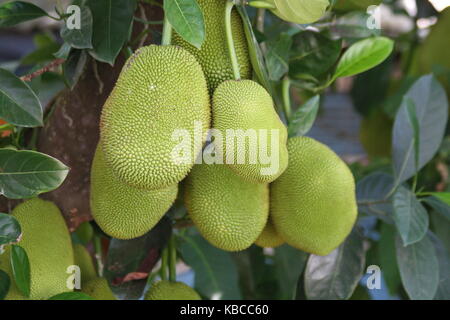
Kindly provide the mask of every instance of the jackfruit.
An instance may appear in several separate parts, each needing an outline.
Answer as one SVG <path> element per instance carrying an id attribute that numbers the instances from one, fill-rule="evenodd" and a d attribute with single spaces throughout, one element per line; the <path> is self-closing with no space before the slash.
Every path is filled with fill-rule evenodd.
<path id="1" fill-rule="evenodd" d="M 232 66 L 228 51 L 225 27 L 225 0 L 197 0 L 203 14 L 204 19 L 206 36 L 201 49 L 196 48 L 184 40 L 176 33 L 173 34 L 172 44 L 183 47 L 194 55 L 202 66 L 204 72 L 208 83 L 209 92 L 212 95 L 217 86 L 224 81 L 234 79 Z M 252 76 L 252 71 L 248 48 L 241 18 L 234 8 L 231 17 L 231 23 L 233 40 L 240 71 L 241 79 L 250 79 Z"/>
<path id="2" fill-rule="evenodd" d="M 200 164 L 195 166 L 186 180 L 185 189 L 185 205 L 192 220 L 204 238 L 217 248 L 228 251 L 239 251 L 247 248 L 254 243 L 262 231 L 267 221 L 269 209 L 269 190 L 267 184 L 254 184 L 245 181 L 224 165 L 217 165 Z"/>
<path id="3" fill-rule="evenodd" d="M 283 20 L 286 21 L 299 24 L 306 24 L 314 22 L 320 19 L 324 15 L 329 4 L 329 0 L 267 0 L 268 3 L 273 5 L 276 9 L 271 9 L 272 12 Z"/>
<path id="4" fill-rule="evenodd" d="M 131 187 L 123 183 L 118 179 L 114 175 L 111 169 L 104 160 L 104 155 L 101 148 L 97 147 L 92 166 L 91 173 L 91 190 L 90 197 L 92 214 L 96 222 L 104 232 L 112 237 L 119 239 L 132 239 L 143 235 L 155 226 L 171 206 L 176 199 L 178 188 L 177 184 L 171 186 L 160 190 L 144 190 Z"/>
<path id="5" fill-rule="evenodd" d="M 318 255 L 327 255 L 342 243 L 351 231 L 356 219 L 357 211 L 355 192 L 355 184 L 353 176 L 346 164 L 331 150 L 326 146 L 308 137 L 296 137 L 288 139 L 289 165 L 287 169 L 276 181 L 271 184 L 271 217 L 277 231 L 284 240 L 290 245 L 301 250 Z"/>
<path id="6" fill-rule="evenodd" d="M 269 219 L 264 229 L 258 238 L 255 242 L 256 245 L 263 248 L 275 248 L 285 243 L 285 242 L 279 235 L 275 229 L 271 220 L 272 220 L 270 216 L 269 215 Z"/>
<path id="7" fill-rule="evenodd" d="M 288 164 L 287 139 L 287 129 L 280 119 L 274 108 L 273 100 L 265 89 L 256 82 L 249 80 L 236 81 L 232 80 L 223 82 L 215 91 L 213 99 L 213 127 L 221 131 L 223 139 L 222 146 L 224 162 L 237 174 L 247 181 L 254 183 L 268 183 L 273 181 L 283 173 Z M 236 137 L 229 137 L 229 129 L 233 129 Z M 216 140 L 216 145 L 221 149 Z M 229 160 L 229 155 L 234 158 Z M 230 142 L 234 147 L 230 148 Z"/>
<path id="8" fill-rule="evenodd" d="M 81 283 L 84 284 L 93 279 L 97 278 L 97 273 L 94 266 L 92 258 L 90 254 L 84 246 L 79 244 L 73 244 L 74 258 L 74 264 L 80 267 L 81 275 Z"/>
<path id="9" fill-rule="evenodd" d="M 160 281 L 152 285 L 152 286 L 148 291 L 145 296 L 145 300 L 201 300 L 201 298 L 197 292 L 192 288 L 185 284 L 181 282 Z"/>
<path id="10" fill-rule="evenodd" d="M 91 280 L 82 286 L 81 291 L 86 294 L 95 299 L 96 300 L 117 300 L 117 299 L 114 295 L 106 279 L 104 278 L 100 278 L 100 277 Z"/>
<path id="11" fill-rule="evenodd" d="M 52 296 L 64 292 L 72 291 L 67 288 L 66 282 L 69 276 L 66 272 L 68 267 L 74 264 L 73 251 L 69 231 L 59 209 L 51 202 L 42 200 L 37 198 L 26 201 L 20 204 L 12 211 L 12 215 L 17 219 L 21 226 L 22 232 L 22 238 L 18 244 L 25 249 L 29 259 L 31 284 L 30 285 L 30 299 L 34 300 L 47 299 Z M 10 263 L 10 246 L 7 246 L 4 254 L 0 255 L 0 269 L 3 270 L 13 279 Z M 21 294 L 14 281 L 12 279 L 10 290 L 5 300 L 29 300 Z"/>
<path id="12" fill-rule="evenodd" d="M 392 135 L 393 121 L 384 112 L 377 110 L 367 117 L 363 118 L 361 122 L 360 133 L 360 140 L 370 158 L 381 157 L 388 157 L 391 155 Z"/>
<path id="13" fill-rule="evenodd" d="M 139 49 L 126 63 L 115 86 L 105 104 L 101 116 L 101 144 L 105 159 L 115 175 L 123 182 L 136 188 L 155 190 L 171 186 L 181 181 L 188 173 L 193 166 L 195 157 L 202 150 L 202 143 L 194 139 L 195 133 L 202 130 L 205 139 L 210 123 L 210 101 L 205 78 L 200 65 L 190 53 L 180 47 L 151 45 Z M 177 152 L 179 145 L 185 146 L 191 154 Z M 184 138 L 181 144 L 178 137 Z"/>

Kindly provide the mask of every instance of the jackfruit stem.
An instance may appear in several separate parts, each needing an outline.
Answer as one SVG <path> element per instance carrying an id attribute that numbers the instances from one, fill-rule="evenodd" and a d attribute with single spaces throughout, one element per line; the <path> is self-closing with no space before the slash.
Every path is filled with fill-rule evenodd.
<path id="1" fill-rule="evenodd" d="M 161 260 L 160 274 L 161 280 L 167 280 L 167 269 L 168 255 L 168 251 L 167 247 L 165 248 L 164 248 L 162 253 Z"/>
<path id="2" fill-rule="evenodd" d="M 286 117 L 288 124 L 291 116 L 291 108 L 290 91 L 291 83 L 290 78 L 286 76 L 282 81 L 282 92 L 283 106 Z"/>
<path id="3" fill-rule="evenodd" d="M 176 282 L 176 265 L 177 259 L 176 246 L 175 239 L 174 235 L 172 235 L 169 241 L 169 245 L 168 249 L 169 253 L 169 280 L 173 282 Z"/>
<path id="4" fill-rule="evenodd" d="M 172 26 L 168 20 L 167 14 L 166 13 L 164 17 L 163 28 L 161 45 L 169 45 L 171 44 L 172 34 Z"/>
<path id="5" fill-rule="evenodd" d="M 228 0 L 226 4 L 225 11 L 225 24 L 227 44 L 230 58 L 231 60 L 233 72 L 235 80 L 240 80 L 241 78 L 238 60 L 237 57 L 232 34 L 231 21 L 231 13 L 234 6 L 234 2 L 232 0 Z"/>

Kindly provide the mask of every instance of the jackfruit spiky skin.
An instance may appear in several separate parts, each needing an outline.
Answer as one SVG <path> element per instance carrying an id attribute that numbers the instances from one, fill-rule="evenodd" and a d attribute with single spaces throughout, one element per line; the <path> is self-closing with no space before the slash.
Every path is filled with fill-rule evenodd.
<path id="1" fill-rule="evenodd" d="M 73 251 L 69 231 L 59 209 L 51 202 L 42 200 L 37 198 L 26 201 L 20 204 L 13 210 L 12 215 L 17 219 L 21 226 L 22 232 L 22 238 L 18 245 L 25 249 L 29 259 L 31 280 L 30 291 L 30 300 L 36 300 L 47 299 L 52 296 L 64 292 L 72 291 L 67 288 L 66 283 L 69 275 L 66 272 L 68 267 L 74 264 Z M 11 286 L 8 294 L 5 300 L 28 300 L 28 298 L 22 295 L 14 282 L 10 262 L 10 247 L 8 246 L 4 254 L 0 255 L 0 269 L 5 271 L 10 276 L 11 282 Z"/>
<path id="2" fill-rule="evenodd" d="M 105 162 L 103 152 L 101 148 L 97 147 L 92 166 L 91 173 L 91 188 L 90 197 L 92 214 L 96 222 L 104 232 L 112 237 L 119 239 L 132 239 L 143 235 L 155 226 L 167 211 L 176 199 L 178 188 L 177 184 L 171 186 L 160 190 L 146 190 L 134 188 L 127 185 L 120 181 L 113 173 L 111 169 Z"/>
<path id="3" fill-rule="evenodd" d="M 145 300 L 201 300 L 201 298 L 197 292 L 192 288 L 185 284 L 181 282 L 160 281 L 152 285 L 152 286 L 148 291 L 145 296 Z"/>
<path id="4" fill-rule="evenodd" d="M 204 238 L 217 248 L 228 251 L 239 251 L 247 248 L 254 243 L 262 231 L 267 221 L 269 209 L 269 190 L 267 184 L 254 184 L 245 181 L 224 165 L 214 165 L 202 164 L 195 165 L 191 173 L 186 180 L 185 189 L 185 205 L 192 220 Z"/>
<path id="5" fill-rule="evenodd" d="M 353 176 L 346 164 L 328 147 L 310 138 L 304 137 L 289 138 L 288 147 L 290 159 L 288 168 L 276 181 L 271 184 L 271 217 L 277 231 L 280 235 L 289 245 L 310 253 L 318 255 L 327 255 L 342 243 L 351 231 L 357 217 L 357 208 L 355 196 L 355 184 Z"/>
<path id="6" fill-rule="evenodd" d="M 271 220 L 272 220 L 269 215 L 269 219 L 264 229 L 258 238 L 255 242 L 256 245 L 263 248 L 275 248 L 280 246 L 286 242 L 279 236 L 279 235 L 275 229 L 275 228 Z"/>
<path id="7" fill-rule="evenodd" d="M 205 137 L 210 124 L 210 100 L 204 75 L 200 65 L 189 52 L 179 47 L 150 45 L 139 49 L 126 63 L 114 88 L 104 106 L 101 117 L 101 143 L 106 161 L 118 178 L 128 185 L 141 189 L 156 190 L 171 186 L 182 180 L 192 168 L 195 156 L 201 151 L 202 143 L 194 143 L 194 130 L 196 121 L 200 121 Z M 177 162 L 172 153 L 180 143 L 179 139 L 175 139 L 171 136 L 180 129 L 190 134 L 188 141 L 191 147 L 192 156 L 190 161 Z"/>
<path id="8" fill-rule="evenodd" d="M 74 258 L 74 264 L 80 267 L 81 275 L 81 283 L 84 284 L 93 279 L 97 278 L 97 273 L 94 266 L 93 261 L 91 256 L 87 250 L 83 245 L 79 244 L 73 244 Z"/>
<path id="9" fill-rule="evenodd" d="M 81 291 L 86 294 L 90 296 L 96 300 L 117 300 L 117 299 L 114 295 L 106 279 L 98 277 L 98 278 L 93 279 L 86 283 L 87 284 L 82 285 Z"/>
<path id="10" fill-rule="evenodd" d="M 256 82 L 249 80 L 237 81 L 232 80 L 223 82 L 216 90 L 213 99 L 213 127 L 221 131 L 223 138 L 224 162 L 237 174 L 247 181 L 254 183 L 270 183 L 280 176 L 284 171 L 288 164 L 287 140 L 288 136 L 287 129 L 280 119 L 274 108 L 273 100 L 266 90 Z M 246 145 L 244 150 L 238 150 L 237 145 L 238 139 L 227 139 L 227 129 L 240 130 L 254 130 L 258 144 L 249 144 L 250 139 L 245 137 Z M 272 172 L 262 172 L 269 168 L 272 164 L 263 164 L 260 157 L 260 149 L 264 144 L 261 139 L 267 142 L 267 150 L 264 154 L 272 155 L 278 148 L 278 160 Z M 277 130 L 279 138 L 275 140 L 276 145 L 272 144 L 272 130 Z M 234 150 L 226 149 L 229 142 L 234 140 Z M 234 155 L 234 160 L 231 164 L 226 160 L 229 154 Z M 241 164 L 237 161 L 240 156 L 245 156 L 245 162 Z M 254 160 L 250 161 L 250 154 L 256 155 Z"/>
<path id="11" fill-rule="evenodd" d="M 196 48 L 181 38 L 178 34 L 174 32 L 172 42 L 174 45 L 178 45 L 184 48 L 193 54 L 202 66 L 207 80 L 210 94 L 212 95 L 217 86 L 224 81 L 234 79 L 233 71 L 231 61 L 228 52 L 224 19 L 226 1 L 222 0 L 197 0 L 204 17 L 206 36 L 201 49 Z M 246 40 L 242 22 L 238 12 L 234 8 L 231 17 L 231 23 L 233 39 L 240 70 L 241 79 L 250 79 L 252 76 L 252 69 Z"/>

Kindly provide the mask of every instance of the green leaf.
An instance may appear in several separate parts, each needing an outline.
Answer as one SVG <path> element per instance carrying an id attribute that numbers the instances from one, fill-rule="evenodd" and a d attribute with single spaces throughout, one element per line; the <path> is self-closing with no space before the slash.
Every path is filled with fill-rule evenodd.
<path id="1" fill-rule="evenodd" d="M 445 91 L 438 81 L 431 74 L 420 78 L 414 84 L 407 93 L 399 110 L 396 115 L 393 132 L 393 159 L 394 167 L 397 183 L 400 183 L 410 178 L 427 163 L 431 160 L 438 150 L 441 144 L 444 135 L 448 117 L 448 104 Z M 417 120 L 417 124 L 412 123 L 410 104 L 406 101 L 411 101 L 415 107 L 415 113 Z M 417 148 L 416 142 L 420 148 L 418 156 L 415 151 Z M 418 167 L 416 167 L 416 159 L 418 159 Z M 413 128 L 418 125 L 418 129 Z"/>
<path id="2" fill-rule="evenodd" d="M 352 45 L 343 55 L 339 62 L 333 77 L 333 81 L 338 78 L 352 76 L 368 70 L 376 66 L 386 60 L 393 50 L 394 44 L 392 40 L 384 37 L 374 37 L 359 41 Z"/>
<path id="3" fill-rule="evenodd" d="M 305 252 L 300 251 L 288 245 L 284 245 L 275 249 L 274 259 L 274 263 L 276 278 L 279 285 L 280 293 L 279 298 L 283 300 L 290 300 L 295 299 L 298 280 L 304 269 L 308 256 Z"/>
<path id="4" fill-rule="evenodd" d="M 429 205 L 437 212 L 447 219 L 449 222 L 450 220 L 450 205 L 435 196 L 431 196 L 424 199 L 423 200 Z"/>
<path id="5" fill-rule="evenodd" d="M 297 136 L 302 136 L 306 134 L 310 130 L 314 123 L 319 109 L 320 101 L 320 96 L 316 95 L 310 99 L 297 109 L 290 119 L 289 124 L 288 132 L 290 137 Z"/>
<path id="6" fill-rule="evenodd" d="M 421 240 L 425 235 L 428 229 L 429 221 L 428 215 L 426 210 L 423 206 L 417 199 L 414 193 L 401 185 L 393 196 L 394 215 L 393 215 L 396 226 L 404 245 L 410 245 Z"/>
<path id="7" fill-rule="evenodd" d="M 49 300 L 95 300 L 95 299 L 88 295 L 84 293 L 80 292 L 65 292 L 53 296 L 48 299 Z"/>
<path id="8" fill-rule="evenodd" d="M 401 238 L 397 236 L 396 243 L 397 260 L 403 285 L 409 297 L 414 300 L 428 300 L 433 299 L 437 291 L 439 280 L 439 265 L 434 246 L 429 237 L 425 237 L 420 241 L 408 246 L 403 246 Z"/>
<path id="9" fill-rule="evenodd" d="M 70 54 L 67 59 L 63 65 L 63 74 L 66 82 L 69 88 L 73 89 L 78 82 L 86 64 L 88 55 L 87 57 L 86 51 L 82 50 L 72 50 Z"/>
<path id="10" fill-rule="evenodd" d="M 307 0 L 266 0 L 266 2 L 275 6 L 277 8 L 272 10 L 273 13 L 285 21 L 300 24 L 305 24 L 314 22 L 320 19 L 325 12 L 329 4 L 329 0 L 313 0 L 315 1 Z"/>
<path id="11" fill-rule="evenodd" d="M 0 246 L 16 242 L 18 242 L 21 235 L 21 228 L 19 223 L 13 216 L 8 214 L 0 213 Z"/>
<path id="12" fill-rule="evenodd" d="M 35 93 L 38 97 L 42 105 L 46 105 L 61 91 L 65 88 L 64 79 L 59 73 L 53 72 L 47 72 L 32 79 L 30 83 L 30 86 Z"/>
<path id="13" fill-rule="evenodd" d="M 61 29 L 60 34 L 63 40 L 67 43 L 72 47 L 78 49 L 91 49 L 92 47 L 93 20 L 91 10 L 86 6 L 82 6 L 80 9 L 80 29 L 69 29 L 67 26 L 67 20 L 66 20 Z M 69 19 L 70 21 L 70 17 L 66 19 Z"/>
<path id="14" fill-rule="evenodd" d="M 390 293 L 393 295 L 397 293 L 400 285 L 401 285 L 401 280 L 397 262 L 396 257 L 396 249 L 395 245 L 396 231 L 395 227 L 386 223 L 381 224 L 380 236 L 380 240 L 377 248 L 378 250 L 379 264 L 382 271 L 383 278 L 385 280 Z"/>
<path id="15" fill-rule="evenodd" d="M 430 192 L 426 194 L 434 197 L 438 199 L 442 202 L 450 206 L 450 192 Z"/>
<path id="16" fill-rule="evenodd" d="M 46 33 L 41 33 L 43 34 L 38 34 L 34 36 L 33 40 L 37 49 L 21 59 L 21 64 L 26 65 L 33 65 L 46 63 L 50 61 L 54 60 L 55 53 L 59 51 L 60 47 L 60 43 L 56 42 L 52 34 Z M 40 66 L 35 66 L 36 69 Z"/>
<path id="17" fill-rule="evenodd" d="M 90 52 L 93 57 L 99 61 L 108 63 L 113 65 L 116 58 L 125 42 L 127 41 L 132 23 L 134 11 L 136 6 L 136 0 L 87 0 L 86 5 L 90 8 L 93 18 L 93 31 L 92 42 L 93 48 Z"/>
<path id="18" fill-rule="evenodd" d="M 238 275 L 237 270 L 230 253 L 215 248 L 199 235 L 192 236 L 179 236 L 183 241 L 179 248 L 184 261 L 193 268 L 195 275 L 195 287 L 201 295 L 209 299 L 234 300 L 241 298 L 238 282 Z"/>
<path id="19" fill-rule="evenodd" d="M 275 81 L 279 81 L 283 75 L 289 72 L 289 53 L 292 46 L 292 37 L 285 33 L 283 33 L 276 39 L 268 42 L 267 45 L 268 49 L 266 55 L 266 60 L 267 68 L 269 72 L 269 79 Z"/>
<path id="20" fill-rule="evenodd" d="M 33 151 L 19 151 L 8 149 L 0 149 L 0 194 L 12 199 L 19 199 L 28 198 L 50 191 L 59 187 L 68 174 L 69 168 L 58 160 L 45 154 Z"/>
<path id="21" fill-rule="evenodd" d="M 306 73 L 307 74 L 317 78 L 330 69 L 336 62 L 339 57 L 341 48 L 341 40 L 332 40 L 320 33 L 307 30 L 296 34 L 293 39 L 294 43 L 289 61 L 289 76 L 294 79 L 302 79 Z"/>
<path id="22" fill-rule="evenodd" d="M 30 287 L 31 283 L 30 276 L 30 266 L 28 256 L 25 250 L 21 247 L 17 245 L 11 245 L 11 267 L 15 282 L 17 287 L 24 296 L 29 297 L 30 295 Z"/>
<path id="23" fill-rule="evenodd" d="M 434 234 L 430 232 L 429 236 L 433 244 L 436 251 L 436 255 L 438 260 L 439 270 L 439 282 L 437 291 L 434 299 L 439 300 L 450 300 L 450 257 L 449 253 L 444 245 L 440 239 Z"/>
<path id="24" fill-rule="evenodd" d="M 71 47 L 70 44 L 69 44 L 65 42 L 65 43 L 62 44 L 59 50 L 53 55 L 57 58 L 67 59 L 71 51 Z"/>
<path id="25" fill-rule="evenodd" d="M 167 16 L 168 20 L 178 34 L 185 40 L 194 46 L 200 49 L 205 39 L 205 26 L 202 12 L 196 0 L 164 0 L 164 12 Z"/>
<path id="26" fill-rule="evenodd" d="M 4 299 L 8 293 L 10 286 L 11 282 L 10 278 L 8 274 L 2 270 L 0 270 L 0 300 L 4 300 Z"/>
<path id="27" fill-rule="evenodd" d="M 372 17 L 365 12 L 354 11 L 337 17 L 333 25 L 330 29 L 331 34 L 333 38 L 348 39 L 352 40 L 357 39 L 367 38 L 373 36 L 378 36 L 382 33 L 379 29 L 375 28 L 369 29 L 367 21 Z"/>
<path id="28" fill-rule="evenodd" d="M 329 300 L 342 299 L 346 299 L 350 298 L 363 274 L 365 263 L 365 259 L 364 240 L 357 230 L 353 230 L 344 243 L 327 256 L 310 255 L 307 264 L 305 274 L 305 291 L 308 299 Z"/>
<path id="29" fill-rule="evenodd" d="M 38 18 L 47 15 L 45 11 L 33 4 L 28 2 L 16 1 L 0 4 L 0 28 L 13 26 L 22 22 Z"/>
<path id="30" fill-rule="evenodd" d="M 12 73 L 4 69 L 0 69 L 0 118 L 4 119 L 7 122 L 19 126 L 28 127 L 43 126 L 43 112 L 42 107 L 36 95 L 29 86 Z"/>

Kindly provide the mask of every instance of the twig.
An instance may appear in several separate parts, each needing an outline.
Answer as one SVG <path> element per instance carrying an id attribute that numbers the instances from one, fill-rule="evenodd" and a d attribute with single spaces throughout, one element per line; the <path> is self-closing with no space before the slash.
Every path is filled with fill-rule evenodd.
<path id="1" fill-rule="evenodd" d="M 60 58 L 54 60 L 49 64 L 38 70 L 28 75 L 22 76 L 20 79 L 24 81 L 31 81 L 32 79 L 37 77 L 41 75 L 54 69 L 65 62 L 65 59 Z"/>

